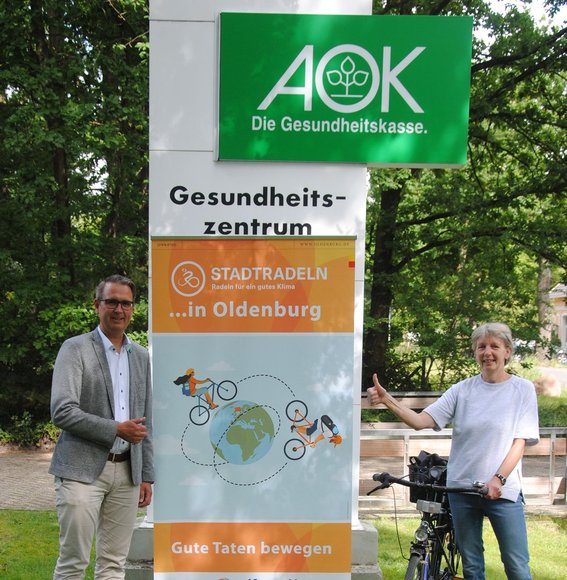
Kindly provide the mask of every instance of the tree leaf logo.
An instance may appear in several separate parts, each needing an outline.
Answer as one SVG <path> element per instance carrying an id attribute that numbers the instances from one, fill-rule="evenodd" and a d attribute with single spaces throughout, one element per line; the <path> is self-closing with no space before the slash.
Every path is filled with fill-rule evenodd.
<path id="1" fill-rule="evenodd" d="M 360 90 L 367 85 L 370 75 L 368 71 L 362 70 L 358 70 L 355 62 L 350 56 L 347 56 L 341 61 L 338 69 L 327 70 L 325 74 L 328 84 L 339 89 L 329 95 L 333 98 L 350 99 L 362 99 L 368 90 L 364 91 Z"/>

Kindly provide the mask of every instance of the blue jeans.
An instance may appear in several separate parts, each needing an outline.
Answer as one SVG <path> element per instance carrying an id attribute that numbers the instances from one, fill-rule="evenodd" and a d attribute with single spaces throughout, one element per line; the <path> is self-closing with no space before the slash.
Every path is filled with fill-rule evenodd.
<path id="1" fill-rule="evenodd" d="M 508 580 L 531 580 L 527 535 L 522 498 L 521 494 L 516 503 L 504 499 L 496 500 L 488 500 L 475 495 L 459 494 L 449 494 L 449 499 L 456 536 L 456 541 L 462 556 L 464 575 L 465 580 L 485 580 L 484 549 L 482 535 L 483 520 L 486 515 L 492 526 L 499 545 L 502 560 Z"/>

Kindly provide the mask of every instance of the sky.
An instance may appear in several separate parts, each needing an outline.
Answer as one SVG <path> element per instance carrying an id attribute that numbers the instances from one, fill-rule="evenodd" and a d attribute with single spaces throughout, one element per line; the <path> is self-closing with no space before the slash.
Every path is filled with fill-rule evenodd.
<path id="1" fill-rule="evenodd" d="M 544 5 L 544 0 L 534 0 L 531 2 L 526 2 L 519 0 L 492 0 L 493 7 L 497 10 L 501 9 L 504 10 L 506 5 L 510 5 L 510 4 L 528 7 L 533 16 L 538 19 L 542 19 L 542 23 L 547 20 Z M 553 19 L 552 23 L 558 25 L 565 25 L 567 18 L 567 4 L 564 4 L 558 14 Z"/>

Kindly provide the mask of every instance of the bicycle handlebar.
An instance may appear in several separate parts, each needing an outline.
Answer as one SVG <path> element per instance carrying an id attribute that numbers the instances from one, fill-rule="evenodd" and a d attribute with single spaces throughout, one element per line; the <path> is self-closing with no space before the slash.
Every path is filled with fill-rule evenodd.
<path id="1" fill-rule="evenodd" d="M 470 487 L 454 487 L 442 486 L 434 484 L 429 484 L 421 482 L 414 482 L 393 476 L 386 472 L 373 475 L 373 481 L 381 481 L 381 484 L 367 493 L 368 496 L 378 490 L 390 487 L 393 482 L 410 488 L 423 489 L 429 489 L 435 491 L 453 493 L 471 493 L 483 496 L 487 495 L 488 491 L 488 487 L 483 482 L 477 481 Z"/>

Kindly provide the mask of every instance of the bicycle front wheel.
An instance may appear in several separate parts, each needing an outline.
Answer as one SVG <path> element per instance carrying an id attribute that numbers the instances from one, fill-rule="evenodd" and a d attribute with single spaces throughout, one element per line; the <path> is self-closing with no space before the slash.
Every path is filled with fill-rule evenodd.
<path id="1" fill-rule="evenodd" d="M 224 380 L 219 383 L 217 387 L 217 391 L 219 398 L 225 401 L 230 401 L 235 397 L 237 393 L 237 389 L 236 385 L 233 381 L 229 380 Z"/>
<path id="2" fill-rule="evenodd" d="M 413 553 L 410 558 L 406 571 L 405 575 L 404 580 L 427 580 L 427 572 L 423 555 L 417 553 Z"/>

